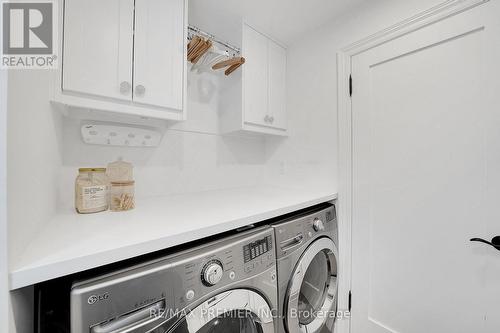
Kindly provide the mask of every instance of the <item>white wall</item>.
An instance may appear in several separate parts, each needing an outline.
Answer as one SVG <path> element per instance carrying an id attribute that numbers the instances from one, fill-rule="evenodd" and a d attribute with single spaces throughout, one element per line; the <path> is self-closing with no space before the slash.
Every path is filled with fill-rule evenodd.
<path id="1" fill-rule="evenodd" d="M 288 123 L 290 136 L 285 140 L 268 140 L 267 151 L 271 168 L 270 173 L 270 182 L 288 186 L 293 185 L 297 187 L 307 186 L 324 187 L 336 192 L 337 185 L 337 157 L 336 111 L 333 96 L 334 92 L 333 88 L 324 87 L 319 84 L 325 70 L 332 71 L 327 65 L 317 71 L 309 62 L 310 49 L 291 47 L 288 54 L 287 65 L 287 109 Z"/>
<path id="2" fill-rule="evenodd" d="M 8 191 L 9 249 L 10 263 L 13 264 L 29 242 L 51 217 L 57 207 L 57 186 L 59 179 L 59 169 L 61 164 L 60 145 L 60 136 L 61 120 L 60 114 L 54 111 L 51 106 L 48 98 L 50 91 L 50 71 L 38 70 L 11 70 L 9 76 L 8 83 L 9 96 L 8 103 L 7 132 L 8 140 L 7 155 L 8 181 L 7 185 Z"/>

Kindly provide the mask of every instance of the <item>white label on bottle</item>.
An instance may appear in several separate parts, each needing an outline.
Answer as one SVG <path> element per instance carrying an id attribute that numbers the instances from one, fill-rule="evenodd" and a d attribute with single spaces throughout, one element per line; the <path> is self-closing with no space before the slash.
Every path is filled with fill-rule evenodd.
<path id="1" fill-rule="evenodd" d="M 98 186 L 82 187 L 82 208 L 86 210 L 89 209 L 101 208 L 107 205 L 107 186 L 103 185 L 104 186 Z"/>

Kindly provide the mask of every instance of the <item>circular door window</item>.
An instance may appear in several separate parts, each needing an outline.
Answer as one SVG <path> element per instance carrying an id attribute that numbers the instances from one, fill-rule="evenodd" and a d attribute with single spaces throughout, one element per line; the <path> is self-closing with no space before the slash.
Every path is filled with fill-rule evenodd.
<path id="1" fill-rule="evenodd" d="M 232 333 L 236 332 L 247 333 L 262 333 L 262 326 L 254 315 L 249 311 L 238 311 L 234 310 L 236 311 L 231 311 L 211 320 L 211 321 L 200 329 L 198 333 Z"/>
<path id="2" fill-rule="evenodd" d="M 315 256 L 307 270 L 300 288 L 298 304 L 298 309 L 299 323 L 303 325 L 307 325 L 311 323 L 321 310 L 328 293 L 328 289 L 331 282 L 332 273 L 336 273 L 336 267 L 331 267 L 333 263 L 330 262 L 328 255 L 325 251 L 322 251 Z"/>
<path id="3" fill-rule="evenodd" d="M 314 333 L 319 331 L 327 321 L 336 314 L 331 312 L 336 310 L 337 284 L 337 249 L 333 241 L 327 238 L 323 238 L 316 241 L 305 251 L 296 268 L 288 293 L 288 298 L 286 320 L 289 333 L 302 332 Z"/>
<path id="4" fill-rule="evenodd" d="M 272 312 L 264 298 L 260 295 L 250 290 L 240 289 L 224 292 L 211 298 L 191 311 L 172 329 L 167 332 L 173 333 L 233 333 L 237 332 L 244 333 L 274 333 L 274 324 L 272 316 Z"/>

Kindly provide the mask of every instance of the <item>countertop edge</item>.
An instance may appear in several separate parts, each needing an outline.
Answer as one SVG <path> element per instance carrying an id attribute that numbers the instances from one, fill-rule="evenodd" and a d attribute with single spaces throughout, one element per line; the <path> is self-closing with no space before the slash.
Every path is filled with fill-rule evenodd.
<path id="1" fill-rule="evenodd" d="M 14 290 L 33 285 L 42 282 L 114 263 L 157 251 L 164 250 L 176 246 L 201 239 L 274 218 L 325 202 L 336 200 L 338 197 L 337 193 L 332 193 L 305 201 L 266 211 L 249 216 L 229 221 L 226 221 L 199 229 L 195 233 L 191 230 L 172 235 L 165 236 L 152 240 L 83 256 L 64 261 L 56 262 L 46 265 L 30 267 L 26 266 L 14 269 L 9 274 L 9 284 L 10 290 Z"/>

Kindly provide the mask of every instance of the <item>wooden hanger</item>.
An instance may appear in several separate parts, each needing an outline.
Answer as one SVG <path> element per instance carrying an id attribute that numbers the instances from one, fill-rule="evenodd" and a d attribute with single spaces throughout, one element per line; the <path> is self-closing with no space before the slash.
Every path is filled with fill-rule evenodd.
<path id="1" fill-rule="evenodd" d="M 191 54 L 188 58 L 188 60 L 192 62 L 198 55 L 203 49 L 205 46 L 205 41 L 202 37 L 201 40 L 197 45 L 196 45 Z"/>
<path id="2" fill-rule="evenodd" d="M 199 50 L 196 54 L 191 61 L 195 65 L 212 46 L 212 42 L 209 40 L 208 40 L 204 42 L 204 44 Z"/>
<path id="3" fill-rule="evenodd" d="M 198 36 L 194 36 L 190 41 L 188 44 L 188 53 L 192 52 L 193 48 L 199 43 L 200 39 L 200 37 Z"/>
<path id="4" fill-rule="evenodd" d="M 245 63 L 245 58 L 241 57 L 241 58 L 240 62 L 230 66 L 225 72 L 226 77 L 227 76 L 234 72 L 237 69 Z"/>
<path id="5" fill-rule="evenodd" d="M 188 57 L 188 60 L 191 62 L 198 56 L 200 52 L 202 52 L 206 45 L 204 40 L 203 40 L 197 44 L 193 49 L 191 53 Z"/>
<path id="6" fill-rule="evenodd" d="M 193 38 L 188 45 L 188 52 L 187 56 L 188 60 L 191 59 L 191 58 L 193 54 L 199 47 L 203 40 L 198 36 L 194 36 Z"/>
<path id="7" fill-rule="evenodd" d="M 208 50 L 212 46 L 212 42 L 210 40 L 206 40 L 202 38 L 201 37 L 201 42 L 198 43 L 188 57 L 188 60 L 193 63 L 196 63 Z"/>
<path id="8" fill-rule="evenodd" d="M 212 41 L 199 36 L 195 35 L 192 39 L 187 46 L 187 60 L 194 64 L 197 64 L 213 45 Z M 245 63 L 245 59 L 242 57 L 232 57 L 234 58 L 224 60 L 216 63 L 212 67 L 213 70 L 216 70 L 228 67 L 225 71 L 225 75 L 228 76 Z"/>
<path id="9" fill-rule="evenodd" d="M 241 65 L 245 61 L 243 57 L 234 57 L 234 58 L 223 61 L 218 63 L 213 66 L 212 67 L 213 70 L 215 70 L 234 65 L 239 64 Z"/>
<path id="10" fill-rule="evenodd" d="M 190 51 L 192 47 L 194 42 L 194 38 L 190 40 L 187 46 L 187 50 L 189 54 L 189 50 Z"/>

